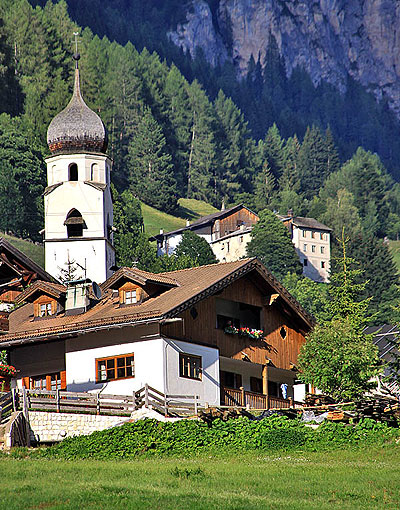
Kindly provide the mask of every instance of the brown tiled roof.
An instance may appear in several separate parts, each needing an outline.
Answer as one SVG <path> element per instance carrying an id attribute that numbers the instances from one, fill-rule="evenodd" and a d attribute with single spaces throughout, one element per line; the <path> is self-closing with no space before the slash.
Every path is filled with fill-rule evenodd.
<path id="1" fill-rule="evenodd" d="M 102 290 L 108 289 L 112 287 L 122 278 L 126 278 L 133 281 L 144 284 L 148 282 L 157 283 L 164 285 L 171 286 L 175 286 L 179 285 L 177 281 L 169 276 L 170 273 L 161 274 L 157 274 L 148 272 L 134 268 L 122 267 L 115 272 L 112 276 L 101 285 Z"/>
<path id="2" fill-rule="evenodd" d="M 256 258 L 216 264 L 159 274 L 140 272 L 160 281 L 174 281 L 177 285 L 166 290 L 162 293 L 141 303 L 124 307 L 119 306 L 119 299 L 109 290 L 105 292 L 103 298 L 88 311 L 80 315 L 65 316 L 65 314 L 33 320 L 33 305 L 29 304 L 18 309 L 10 314 L 10 331 L 0 339 L 0 344 L 5 346 L 20 342 L 44 340 L 74 333 L 94 330 L 105 327 L 114 327 L 123 324 L 133 324 L 139 321 L 155 319 L 160 320 L 176 317 L 184 310 L 222 289 L 245 274 L 255 271 L 270 285 L 275 289 L 286 303 L 309 328 L 313 326 L 313 319 Z M 135 273 L 140 270 L 133 269 Z"/>
<path id="3" fill-rule="evenodd" d="M 17 304 L 22 303 L 27 300 L 37 292 L 42 292 L 50 295 L 58 299 L 61 295 L 66 293 L 66 289 L 65 285 L 48 282 L 37 280 L 20 294 L 15 300 Z"/>

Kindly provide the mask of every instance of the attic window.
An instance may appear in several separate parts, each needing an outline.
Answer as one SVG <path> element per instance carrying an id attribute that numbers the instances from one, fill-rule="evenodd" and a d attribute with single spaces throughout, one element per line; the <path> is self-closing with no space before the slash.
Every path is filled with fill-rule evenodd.
<path id="1" fill-rule="evenodd" d="M 140 287 L 131 282 L 126 282 L 119 290 L 119 299 L 120 305 L 130 305 L 139 303 L 143 297 L 142 290 Z"/>
<path id="2" fill-rule="evenodd" d="M 52 316 L 57 314 L 57 301 L 46 296 L 42 296 L 41 298 L 37 299 L 34 303 L 34 318 L 43 318 Z"/>

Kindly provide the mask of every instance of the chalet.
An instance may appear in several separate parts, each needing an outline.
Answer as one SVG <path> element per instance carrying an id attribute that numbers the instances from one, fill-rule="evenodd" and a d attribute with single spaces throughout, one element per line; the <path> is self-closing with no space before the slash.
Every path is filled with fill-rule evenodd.
<path id="1" fill-rule="evenodd" d="M 37 280 L 41 280 L 45 282 L 54 282 L 53 277 L 41 268 L 41 267 L 2 237 L 0 239 L 0 312 L 6 312 L 14 306 L 15 299 L 31 284 Z"/>
<path id="2" fill-rule="evenodd" d="M 130 394 L 147 383 L 163 393 L 199 395 L 200 403 L 212 405 L 234 404 L 239 392 L 244 392 L 253 399 L 260 398 L 259 407 L 265 407 L 265 397 L 294 397 L 297 357 L 306 334 L 313 325 L 313 319 L 256 258 L 159 274 L 128 268 L 119 269 L 98 288 L 86 279 L 66 285 L 37 281 L 18 297 L 18 303 L 25 303 L 9 315 L 9 329 L 0 339 L 0 349 L 5 348 L 10 352 L 10 361 L 19 371 L 13 386 L 43 389 L 66 389 L 70 391 L 103 392 L 110 394 Z"/>
<path id="3" fill-rule="evenodd" d="M 179 244 L 185 231 L 190 230 L 206 240 L 210 245 L 218 260 L 222 262 L 227 262 L 237 260 L 245 256 L 247 243 L 250 239 L 250 233 L 252 226 L 259 220 L 258 216 L 242 204 L 240 204 L 231 208 L 222 210 L 203 217 L 180 229 L 166 233 L 162 232 L 149 240 L 157 241 L 157 255 L 160 256 L 166 254 L 171 255 Z"/>

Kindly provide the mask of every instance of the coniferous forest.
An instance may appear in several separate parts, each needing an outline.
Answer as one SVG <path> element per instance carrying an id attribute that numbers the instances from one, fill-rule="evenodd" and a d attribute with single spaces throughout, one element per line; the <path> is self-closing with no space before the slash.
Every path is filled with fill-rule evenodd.
<path id="1" fill-rule="evenodd" d="M 397 239 L 400 233 L 400 187 L 396 180 L 400 175 L 400 148 L 399 123 L 384 104 L 379 104 L 357 84 L 349 81 L 346 94 L 342 95 L 331 86 L 322 83 L 316 89 L 304 71 L 298 69 L 288 78 L 272 40 L 265 63 L 249 61 L 247 76 L 238 82 L 235 70 L 228 65 L 212 70 L 200 54 L 192 60 L 166 40 L 165 27 L 178 23 L 181 14 L 179 1 L 61 1 L 56 3 L 21 0 L 0 0 L 0 85 L 2 92 L 0 123 L 0 229 L 39 241 L 43 220 L 42 193 L 46 185 L 44 157 L 48 154 L 46 132 L 51 119 L 69 102 L 73 84 L 73 32 L 79 31 L 81 87 L 86 103 L 101 116 L 109 131 L 109 155 L 114 160 L 113 177 L 116 224 L 121 226 L 116 242 L 120 263 L 129 263 L 134 255 L 140 267 L 153 268 L 154 254 L 150 255 L 141 228 L 139 199 L 163 211 L 176 213 L 178 197 L 202 199 L 219 208 L 224 200 L 227 206 L 241 202 L 257 212 L 267 208 L 285 214 L 290 207 L 296 216 L 311 216 L 333 228 L 333 238 L 340 237 L 344 226 L 351 256 L 358 261 L 368 282 L 366 292 L 376 310 L 384 311 L 381 321 L 389 318 L 390 304 L 397 295 L 398 275 L 383 237 Z"/>

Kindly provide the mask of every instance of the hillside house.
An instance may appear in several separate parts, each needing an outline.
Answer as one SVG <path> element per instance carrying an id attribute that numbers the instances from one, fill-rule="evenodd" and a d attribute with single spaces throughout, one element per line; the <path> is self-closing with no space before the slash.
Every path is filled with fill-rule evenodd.
<path id="1" fill-rule="evenodd" d="M 171 255 L 175 250 L 181 241 L 183 232 L 190 230 L 206 240 L 210 245 L 215 255 L 220 262 L 227 262 L 237 260 L 246 256 L 246 247 L 247 243 L 250 239 L 250 232 L 252 227 L 258 220 L 258 216 L 246 207 L 241 204 L 231 208 L 216 212 L 198 219 L 185 227 L 167 233 L 161 232 L 149 240 L 157 241 L 157 256 L 161 256 L 165 254 Z"/>
<path id="2" fill-rule="evenodd" d="M 296 363 L 300 347 L 313 324 L 313 319 L 257 259 L 246 259 L 235 262 L 206 266 L 160 274 L 153 274 L 135 269 L 121 268 L 102 284 L 101 293 L 86 280 L 67 285 L 37 281 L 18 297 L 18 302 L 25 304 L 9 315 L 9 330 L 0 338 L 0 349 L 7 348 L 10 352 L 10 361 L 19 371 L 13 386 L 43 389 L 67 389 L 71 391 L 100 392 L 111 394 L 131 394 L 147 383 L 163 393 L 199 395 L 200 403 L 214 405 L 235 403 L 235 393 L 241 388 L 254 398 L 258 396 L 295 397 Z"/>
<path id="3" fill-rule="evenodd" d="M 291 234 L 292 240 L 303 267 L 303 274 L 314 281 L 327 283 L 329 281 L 330 265 L 330 238 L 332 230 L 331 228 L 319 222 L 313 218 L 301 217 L 295 217 L 290 210 L 287 216 L 278 216 L 288 228 Z"/>

